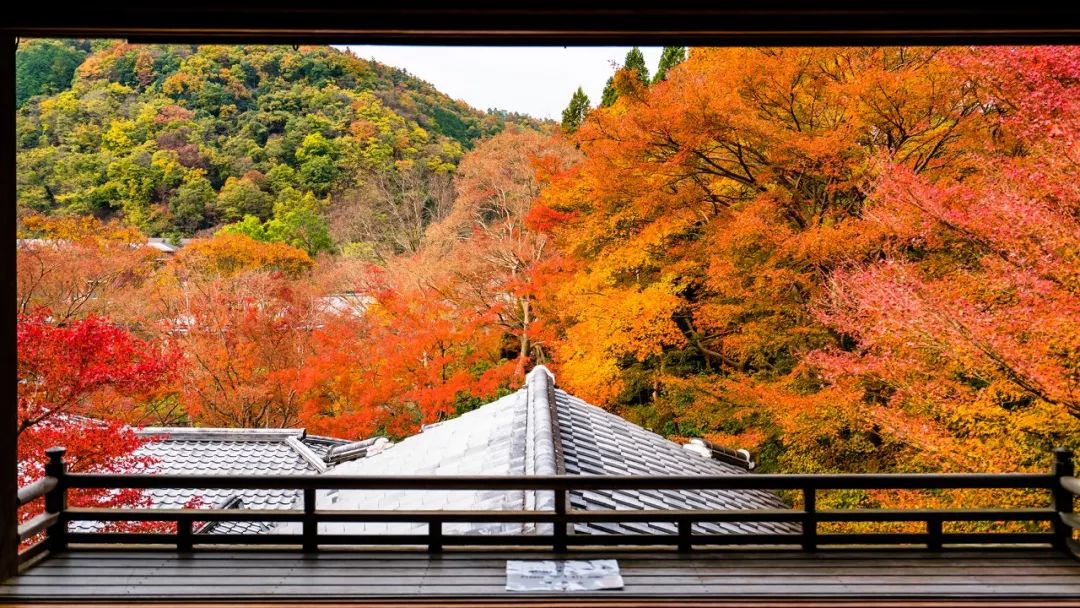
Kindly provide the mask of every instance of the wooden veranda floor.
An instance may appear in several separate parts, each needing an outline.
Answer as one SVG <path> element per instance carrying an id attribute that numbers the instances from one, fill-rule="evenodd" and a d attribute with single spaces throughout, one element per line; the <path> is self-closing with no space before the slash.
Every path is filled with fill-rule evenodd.
<path id="1" fill-rule="evenodd" d="M 166 551 L 115 549 L 111 550 L 73 550 L 50 557 L 0 585 L 0 604 L 107 601 L 168 602 L 315 602 L 379 600 L 473 600 L 512 600 L 517 606 L 548 599 L 647 600 L 651 606 L 668 601 L 690 607 L 701 602 L 830 600 L 905 601 L 973 601 L 980 605 L 997 601 L 1033 605 L 1080 605 L 1080 559 L 1043 549 L 912 551 L 775 551 L 701 550 L 683 554 L 674 551 L 597 549 L 562 554 L 563 559 L 617 558 L 626 587 L 622 590 L 567 593 L 512 593 L 504 590 L 506 559 L 556 559 L 557 555 L 543 551 L 448 551 L 440 555 L 417 551 L 324 551 L 310 556 L 289 552 L 230 550 L 181 554 Z"/>

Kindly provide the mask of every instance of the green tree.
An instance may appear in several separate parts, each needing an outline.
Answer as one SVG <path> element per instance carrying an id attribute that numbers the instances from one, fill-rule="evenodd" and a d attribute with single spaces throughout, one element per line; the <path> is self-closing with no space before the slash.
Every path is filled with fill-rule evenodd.
<path id="1" fill-rule="evenodd" d="M 639 48 L 635 46 L 626 54 L 623 69 L 636 71 L 639 80 L 644 84 L 649 84 L 649 71 L 646 65 L 644 57 Z"/>
<path id="2" fill-rule="evenodd" d="M 70 87 L 76 69 L 86 56 L 86 52 L 77 46 L 76 41 L 60 40 L 32 40 L 21 44 L 16 54 L 16 107 L 21 107 L 25 101 L 36 95 L 57 93 Z"/>
<path id="3" fill-rule="evenodd" d="M 271 208 L 271 196 L 262 190 L 249 175 L 239 179 L 232 177 L 228 178 L 218 194 L 216 205 L 217 211 L 224 220 L 236 220 L 248 215 L 253 215 L 257 217 L 267 217 Z"/>
<path id="4" fill-rule="evenodd" d="M 653 79 L 653 83 L 659 82 L 665 80 L 669 70 L 681 63 L 686 59 L 686 47 L 680 46 L 673 47 L 669 46 L 664 46 L 656 73 Z"/>
<path id="5" fill-rule="evenodd" d="M 600 102 L 601 107 L 609 107 L 614 104 L 618 97 L 618 93 L 614 86 L 614 77 L 609 77 L 602 92 L 601 103 Z"/>
<path id="6" fill-rule="evenodd" d="M 178 187 L 174 196 L 169 202 L 169 209 L 172 216 L 172 224 L 185 234 L 190 234 L 199 228 L 205 216 L 207 208 L 213 204 L 216 198 L 216 194 L 210 182 L 203 175 L 201 171 L 191 171 L 186 175 L 182 184 Z"/>
<path id="7" fill-rule="evenodd" d="M 339 172 L 336 160 L 338 152 L 334 142 L 329 140 L 319 132 L 314 132 L 306 136 L 294 155 L 300 164 L 300 179 L 305 186 L 320 195 L 326 194 L 330 189 Z"/>
<path id="8" fill-rule="evenodd" d="M 286 164 L 277 164 L 266 175 L 268 181 L 273 192 L 278 193 L 289 187 L 296 187 L 298 180 L 296 172 L 293 168 Z"/>
<path id="9" fill-rule="evenodd" d="M 565 132 L 570 133 L 574 132 L 583 121 L 590 108 L 590 100 L 581 87 L 578 87 L 571 99 L 567 107 L 562 114 L 562 128 Z"/>
<path id="10" fill-rule="evenodd" d="M 319 211 L 323 205 L 310 192 L 302 195 L 293 189 L 287 189 L 275 205 L 274 217 L 265 224 L 267 239 L 272 242 L 283 242 L 297 248 L 303 249 L 312 255 L 322 252 L 330 252 L 333 248 L 326 220 Z"/>
<path id="11" fill-rule="evenodd" d="M 261 242 L 270 242 L 264 223 L 258 217 L 251 215 L 245 215 L 242 220 L 225 225 L 219 230 L 217 234 L 240 234 Z"/>
<path id="12" fill-rule="evenodd" d="M 320 212 L 323 205 L 312 193 L 302 193 L 291 187 L 285 187 L 274 204 L 273 217 L 264 222 L 254 215 L 245 215 L 243 219 L 223 227 L 221 232 L 228 234 L 241 234 L 256 240 L 266 242 L 280 242 L 304 250 L 312 255 L 333 250 L 333 244 L 329 234 L 327 222 Z"/>

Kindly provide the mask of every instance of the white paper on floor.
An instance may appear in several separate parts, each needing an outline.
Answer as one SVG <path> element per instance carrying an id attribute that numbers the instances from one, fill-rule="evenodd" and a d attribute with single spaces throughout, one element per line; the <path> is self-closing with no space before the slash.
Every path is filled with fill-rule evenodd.
<path id="1" fill-rule="evenodd" d="M 596 560 L 508 560 L 506 571 L 506 591 L 581 591 L 611 589 L 621 589 L 624 585 L 616 559 L 598 559 Z"/>

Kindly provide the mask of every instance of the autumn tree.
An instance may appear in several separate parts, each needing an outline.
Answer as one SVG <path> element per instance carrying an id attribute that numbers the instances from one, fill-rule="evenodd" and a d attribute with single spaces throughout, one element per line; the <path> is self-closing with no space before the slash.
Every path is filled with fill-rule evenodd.
<path id="1" fill-rule="evenodd" d="M 611 107 L 623 93 L 627 87 L 626 79 L 631 79 L 640 85 L 645 86 L 649 85 L 649 70 L 645 63 L 644 57 L 639 48 L 635 46 L 627 53 L 622 66 L 617 68 L 616 74 L 608 79 L 602 92 L 601 107 Z M 620 83 L 620 75 L 625 81 Z"/>
<path id="2" fill-rule="evenodd" d="M 1080 431 L 1080 337 L 1075 319 L 1080 318 L 1080 222 L 1080 192 L 1075 155 L 1080 130 L 1074 91 L 1080 56 L 1074 48 L 955 51 L 946 59 L 970 73 L 976 93 L 992 111 L 1000 144 L 970 151 L 977 160 L 965 174 L 935 178 L 898 165 L 884 170 L 863 213 L 866 223 L 890 235 L 880 260 L 855 260 L 831 274 L 821 310 L 822 319 L 845 337 L 845 342 L 812 356 L 834 391 L 864 402 L 863 415 L 911 447 L 928 451 L 944 466 L 961 469 L 1033 467 L 1041 465 L 1051 447 L 1064 445 L 1075 448 Z"/>
<path id="3" fill-rule="evenodd" d="M 507 131 L 479 145 L 462 160 L 455 181 L 456 199 L 444 217 L 426 229 L 415 252 L 385 258 L 386 269 L 371 265 L 367 272 L 353 277 L 352 289 L 372 298 L 361 315 L 337 316 L 316 330 L 313 351 L 298 381 L 304 401 L 300 416 L 307 428 L 341 436 L 361 437 L 378 432 L 399 436 L 415 432 L 420 426 L 450 417 L 498 396 L 514 378 L 520 379 L 528 362 L 543 354 L 545 335 L 535 303 L 541 267 L 554 256 L 548 236 L 531 227 L 530 205 L 544 184 L 578 160 L 575 150 L 565 141 L 529 130 Z"/>
<path id="4" fill-rule="evenodd" d="M 103 223 L 91 217 L 48 218 L 43 216 L 31 216 L 23 219 L 22 237 L 16 248 L 17 274 L 17 304 L 20 314 L 30 314 L 40 309 L 48 309 L 52 318 L 59 323 L 95 314 L 132 323 L 142 320 L 139 302 L 143 285 L 148 281 L 161 262 L 161 253 L 146 245 L 146 238 L 135 229 L 114 223 Z"/>
<path id="5" fill-rule="evenodd" d="M 55 446 L 67 447 L 66 459 L 72 471 L 133 472 L 152 464 L 148 458 L 133 454 L 143 442 L 125 422 L 140 419 L 142 405 L 161 391 L 169 391 L 180 361 L 177 351 L 163 344 L 143 339 L 97 315 L 57 322 L 46 309 L 17 317 L 18 379 L 18 425 L 16 432 L 20 485 L 25 485 L 44 475 L 45 449 Z M 140 491 L 72 490 L 69 495 L 73 505 L 107 507 L 147 506 Z M 19 511 L 25 519 L 34 515 L 35 509 Z"/>
<path id="6" fill-rule="evenodd" d="M 361 289 L 374 299 L 362 316 L 337 316 L 316 329 L 312 355 L 304 366 L 296 385 L 302 397 L 300 416 L 306 428 L 316 432 L 357 439 L 377 434 L 401 437 L 418 432 L 421 425 L 433 423 L 458 414 L 500 394 L 514 373 L 514 363 L 501 358 L 502 331 L 482 314 L 446 299 L 436 288 L 403 279 L 404 272 L 394 271 L 393 276 L 373 266 Z"/>
<path id="7" fill-rule="evenodd" d="M 317 286 L 305 281 L 313 262 L 303 251 L 281 243 L 265 243 L 240 234 L 220 234 L 211 239 L 190 243 L 178 254 L 161 280 L 156 305 L 169 333 L 183 351 L 186 360 L 181 395 L 187 416 L 198 425 L 265 428 L 290 426 L 298 423 L 298 397 L 292 385 L 302 361 L 307 357 L 318 299 Z"/>
<path id="8" fill-rule="evenodd" d="M 537 340 L 538 316 L 535 304 L 537 283 L 543 281 L 540 267 L 556 255 L 546 233 L 533 229 L 529 222 L 533 201 L 547 182 L 569 170 L 578 159 L 578 153 L 562 139 L 526 130 L 505 132 L 484 142 L 463 159 L 455 180 L 457 196 L 452 209 L 444 221 L 432 227 L 428 234 L 429 242 L 423 257 L 439 270 L 429 274 L 435 282 L 446 282 L 442 290 L 462 302 L 486 311 L 516 343 L 514 356 L 522 367 L 531 359 L 543 358 L 542 340 Z"/>
<path id="9" fill-rule="evenodd" d="M 175 267 L 183 274 L 192 274 L 208 276 L 231 276 L 253 270 L 270 270 L 279 271 L 287 275 L 294 276 L 312 267 L 313 261 L 305 251 L 280 242 L 262 242 L 243 234 L 224 232 L 210 239 L 198 239 L 185 246 L 175 257 Z"/>
<path id="10" fill-rule="evenodd" d="M 175 340 L 183 349 L 188 365 L 182 385 L 185 410 L 190 419 L 200 425 L 245 428 L 284 428 L 298 423 L 298 396 L 292 384 L 309 349 L 314 301 L 279 273 L 252 271 L 226 278 L 200 278 L 189 282 L 177 307 Z"/>
<path id="11" fill-rule="evenodd" d="M 971 86 L 971 75 L 933 49 L 698 49 L 659 86 L 644 88 L 633 78 L 615 76 L 615 85 L 625 87 L 614 108 L 597 110 L 575 135 L 586 161 L 542 193 L 541 204 L 569 218 L 553 227 L 559 247 L 578 262 L 572 273 L 543 294 L 546 309 L 557 312 L 561 336 L 554 351 L 561 367 L 560 380 L 584 396 L 617 408 L 650 427 L 672 435 L 712 435 L 729 444 L 769 451 L 775 464 L 805 470 L 840 468 L 896 469 L 906 449 L 896 437 L 859 419 L 858 407 L 824 409 L 835 414 L 827 425 L 800 416 L 822 381 L 804 364 L 807 354 L 837 344 L 842 338 L 819 318 L 812 304 L 827 293 L 829 273 L 854 261 L 879 257 L 890 237 L 882 227 L 862 222 L 868 194 L 888 165 L 934 180 L 966 174 L 974 160 L 968 152 L 986 145 L 995 121 L 986 102 Z M 836 458 L 801 458 L 785 449 L 791 426 L 798 426 Z"/>
<path id="12" fill-rule="evenodd" d="M 345 243 L 343 252 L 347 255 L 369 259 L 385 263 L 394 256 L 413 254 L 420 249 L 429 226 L 445 217 L 453 203 L 453 186 L 449 171 L 432 170 L 421 165 L 410 164 L 393 171 L 383 171 L 366 174 L 358 186 L 341 195 L 331 212 L 331 235 L 339 242 Z"/>

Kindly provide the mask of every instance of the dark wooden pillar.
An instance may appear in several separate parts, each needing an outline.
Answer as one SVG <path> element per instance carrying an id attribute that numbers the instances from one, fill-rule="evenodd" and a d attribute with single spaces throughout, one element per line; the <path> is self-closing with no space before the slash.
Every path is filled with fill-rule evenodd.
<path id="1" fill-rule="evenodd" d="M 1069 540 L 1073 535 L 1073 529 L 1069 522 L 1066 518 L 1074 513 L 1074 496 L 1070 490 L 1062 485 L 1062 479 L 1074 477 L 1076 473 L 1072 450 L 1060 447 L 1053 450 L 1054 458 L 1053 472 L 1057 479 L 1057 482 L 1052 490 L 1054 499 L 1054 508 L 1059 513 L 1058 517 L 1054 522 L 1054 529 L 1055 535 L 1054 544 L 1057 548 L 1069 551 Z"/>
<path id="2" fill-rule="evenodd" d="M 2 305 L 0 309 L 0 368 L 9 379 L 3 382 L 12 391 L 7 398 L 0 397 L 0 581 L 17 573 L 18 560 L 17 555 L 18 546 L 16 502 L 17 483 L 16 431 L 17 427 L 17 362 L 16 333 L 15 229 L 15 59 L 16 38 L 4 37 L 0 63 L 0 158 L 0 204 L 2 214 L 0 234 L 7 234 L 2 251 L 0 277 Z"/>

